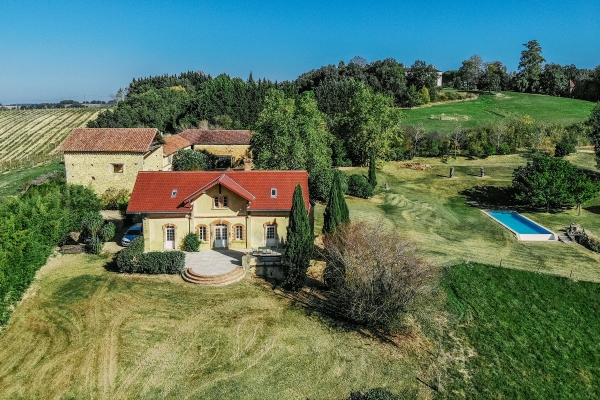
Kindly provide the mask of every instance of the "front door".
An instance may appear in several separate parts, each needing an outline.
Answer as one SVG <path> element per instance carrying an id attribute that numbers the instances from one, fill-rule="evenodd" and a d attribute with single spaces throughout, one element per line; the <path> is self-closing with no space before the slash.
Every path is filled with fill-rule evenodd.
<path id="1" fill-rule="evenodd" d="M 166 228 L 165 237 L 164 248 L 169 250 L 175 248 L 175 228 L 171 226 L 170 226 Z"/>
<path id="2" fill-rule="evenodd" d="M 276 226 L 274 225 L 270 225 L 266 227 L 266 246 L 269 247 L 276 247 L 278 244 L 278 240 L 276 232 Z"/>
<path id="3" fill-rule="evenodd" d="M 227 238 L 227 226 L 225 225 L 216 225 L 215 227 L 214 238 L 214 247 L 217 248 L 226 248 L 228 247 Z"/>

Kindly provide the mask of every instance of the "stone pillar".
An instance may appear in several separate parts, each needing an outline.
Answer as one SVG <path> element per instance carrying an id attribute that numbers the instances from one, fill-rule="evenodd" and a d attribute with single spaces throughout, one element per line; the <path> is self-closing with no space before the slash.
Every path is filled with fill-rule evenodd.
<path id="1" fill-rule="evenodd" d="M 453 178 L 454 176 L 454 167 L 451 167 L 450 170 L 450 176 L 448 177 Z"/>
<path id="2" fill-rule="evenodd" d="M 484 177 L 484 167 L 481 167 L 480 170 L 480 177 Z"/>

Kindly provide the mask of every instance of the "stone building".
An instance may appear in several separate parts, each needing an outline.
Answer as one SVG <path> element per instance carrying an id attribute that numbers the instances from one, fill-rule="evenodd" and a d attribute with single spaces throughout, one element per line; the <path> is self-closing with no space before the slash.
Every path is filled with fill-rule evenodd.
<path id="1" fill-rule="evenodd" d="M 218 157 L 217 168 L 222 169 L 241 166 L 245 158 L 251 158 L 249 150 L 252 132 L 248 130 L 216 130 L 188 129 L 177 135 L 167 137 L 164 153 L 165 160 L 164 165 L 171 165 L 173 153 L 181 149 L 185 149 L 204 150 Z"/>
<path id="2" fill-rule="evenodd" d="M 162 136 L 156 128 L 75 128 L 60 145 L 56 150 L 64 153 L 67 184 L 91 185 L 95 192 L 101 195 L 108 189 L 120 189 L 132 190 L 139 171 L 159 171 L 163 169 L 163 163 Z"/>
<path id="3" fill-rule="evenodd" d="M 307 171 L 263 171 L 228 170 L 224 171 L 185 171 L 139 172 L 126 213 L 141 216 L 143 223 L 143 229 L 146 251 L 157 251 L 182 248 L 183 240 L 188 233 L 196 233 L 201 241 L 201 249 L 235 248 L 282 247 L 285 242 L 294 189 L 298 183 L 302 186 L 307 213 L 313 227 L 313 209 L 309 201 Z"/>

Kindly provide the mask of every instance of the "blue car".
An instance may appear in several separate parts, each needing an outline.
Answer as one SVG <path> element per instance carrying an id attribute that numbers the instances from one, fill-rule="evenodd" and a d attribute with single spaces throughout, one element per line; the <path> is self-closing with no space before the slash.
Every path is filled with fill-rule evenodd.
<path id="1" fill-rule="evenodd" d="M 141 223 L 137 223 L 129 227 L 124 236 L 122 240 L 121 244 L 124 248 L 130 245 L 131 241 L 138 237 L 143 236 L 143 228 Z"/>

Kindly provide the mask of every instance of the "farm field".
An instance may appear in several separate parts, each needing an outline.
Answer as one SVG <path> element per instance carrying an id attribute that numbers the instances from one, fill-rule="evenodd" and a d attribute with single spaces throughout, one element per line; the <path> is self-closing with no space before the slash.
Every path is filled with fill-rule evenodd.
<path id="1" fill-rule="evenodd" d="M 47 154 L 54 150 L 73 128 L 84 127 L 89 120 L 95 119 L 101 110 L 84 108 L 86 109 L 53 109 L 6 111 L 0 112 L 0 157 L 3 161 L 9 159 L 18 159 L 37 154 Z"/>
<path id="2" fill-rule="evenodd" d="M 495 187 L 511 185 L 513 171 L 517 166 L 526 164 L 527 159 L 521 155 L 493 156 L 483 160 L 471 160 L 461 157 L 449 160 L 447 165 L 437 158 L 416 158 L 411 161 L 430 164 L 431 168 L 421 171 L 401 167 L 402 162 L 386 163 L 381 171 L 376 172 L 379 185 L 389 183 L 389 190 L 376 189 L 376 196 L 369 200 L 347 197 L 352 219 L 356 221 L 380 221 L 399 230 L 416 241 L 420 248 L 429 259 L 440 265 L 452 265 L 469 261 L 499 266 L 501 258 L 503 267 L 536 271 L 564 276 L 572 275 L 574 279 L 600 282 L 600 254 L 591 252 L 579 245 L 556 242 L 525 243 L 517 241 L 509 231 L 482 213 L 479 208 L 467 204 L 467 196 L 475 196 L 478 192 L 471 189 L 477 186 Z M 561 231 L 572 222 L 580 223 L 588 232 L 600 236 L 600 198 L 596 198 L 588 205 L 583 207 L 580 217 L 575 209 L 557 213 L 527 212 L 523 214 L 555 232 Z M 590 153 L 577 153 L 565 158 L 580 166 L 595 170 L 594 154 Z M 317 232 L 321 229 L 324 206 L 318 204 L 315 212 Z M 366 168 L 345 168 L 345 173 L 367 173 Z M 455 167 L 455 178 L 448 179 L 449 167 Z M 485 178 L 479 178 L 479 167 L 485 167 Z"/>
<path id="3" fill-rule="evenodd" d="M 317 314 L 311 314 L 274 290 L 262 280 L 245 280 L 233 285 L 219 288 L 200 287 L 183 282 L 179 276 L 148 276 L 120 274 L 110 271 L 111 254 L 98 256 L 66 255 L 53 258 L 39 271 L 36 280 L 12 315 L 7 327 L 0 337 L 0 398 L 46 399 L 50 398 L 147 399 L 161 398 L 194 399 L 344 399 L 354 390 L 384 386 L 411 399 L 418 390 L 430 391 L 415 378 L 427 379 L 418 369 L 427 356 L 428 342 L 418 334 L 399 339 L 397 343 L 383 343 L 358 331 L 334 326 Z"/>
<path id="4" fill-rule="evenodd" d="M 468 372 L 462 375 L 457 368 L 451 368 L 442 398 L 567 399 L 588 399 L 600 397 L 600 343 L 598 339 L 600 321 L 597 317 L 600 312 L 600 284 L 586 282 L 577 282 L 564 278 L 478 264 L 463 264 L 447 268 L 443 281 L 448 297 L 449 309 L 458 317 L 456 331 L 473 349 L 466 365 Z"/>
<path id="5" fill-rule="evenodd" d="M 582 100 L 514 92 L 503 92 L 495 95 L 480 95 L 479 99 L 473 100 L 426 106 L 403 111 L 406 118 L 403 123 L 407 125 L 422 124 L 427 131 L 451 132 L 458 126 L 464 129 L 478 127 L 509 118 L 528 115 L 535 120 L 565 125 L 586 121 L 595 103 Z M 444 114 L 444 120 L 438 119 Z"/>

